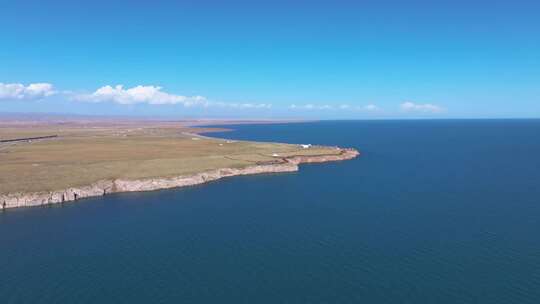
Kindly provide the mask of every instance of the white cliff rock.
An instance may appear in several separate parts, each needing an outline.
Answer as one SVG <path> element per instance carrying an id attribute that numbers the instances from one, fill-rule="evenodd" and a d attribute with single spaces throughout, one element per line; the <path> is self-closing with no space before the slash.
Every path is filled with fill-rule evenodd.
<path id="1" fill-rule="evenodd" d="M 286 158 L 282 158 L 279 162 L 255 165 L 242 168 L 226 168 L 218 169 L 187 176 L 181 176 L 165 178 L 154 178 L 130 180 L 119 179 L 99 181 L 89 186 L 77 187 L 73 187 L 58 191 L 27 193 L 16 193 L 0 194 L 0 209 L 35 206 L 67 202 L 89 197 L 100 196 L 111 193 L 120 192 L 148 191 L 178 187 L 190 186 L 220 179 L 224 177 L 268 173 L 293 172 L 298 170 L 298 164 L 305 163 L 316 163 L 345 160 L 354 158 L 359 155 L 359 152 L 353 149 L 340 149 L 340 153 L 332 155 L 306 156 L 295 156 Z"/>

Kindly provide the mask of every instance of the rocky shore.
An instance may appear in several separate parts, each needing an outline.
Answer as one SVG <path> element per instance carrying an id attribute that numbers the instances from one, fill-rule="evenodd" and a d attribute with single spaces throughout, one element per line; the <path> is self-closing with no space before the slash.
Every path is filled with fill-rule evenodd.
<path id="1" fill-rule="evenodd" d="M 359 153 L 356 149 L 340 149 L 340 153 L 329 155 L 305 156 L 295 156 L 284 158 L 280 158 L 275 161 L 267 163 L 262 163 L 242 168 L 223 168 L 200 173 L 188 176 L 183 176 L 163 178 L 154 178 L 131 180 L 116 179 L 100 181 L 88 186 L 68 188 L 63 190 L 47 192 L 25 193 L 16 193 L 0 194 L 0 209 L 36 206 L 68 202 L 88 197 L 100 196 L 112 193 L 124 192 L 147 191 L 179 187 L 190 186 L 212 181 L 231 176 L 246 175 L 268 173 L 293 172 L 299 169 L 298 165 L 304 163 L 316 163 L 346 160 L 358 157 Z"/>

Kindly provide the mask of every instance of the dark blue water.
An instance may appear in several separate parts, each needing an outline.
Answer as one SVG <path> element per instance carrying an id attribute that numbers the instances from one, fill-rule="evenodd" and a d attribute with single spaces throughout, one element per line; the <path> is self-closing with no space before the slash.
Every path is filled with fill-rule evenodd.
<path id="1" fill-rule="evenodd" d="M 147 193 L 121 194 L 89 199 L 62 206 L 13 210 L 0 214 L 0 303 L 506 303 L 540 303 L 540 120 L 493 121 L 391 121 L 335 122 L 282 125 L 237 126 L 235 132 L 216 134 L 229 138 L 337 145 L 361 149 L 363 156 L 352 161 L 304 166 L 299 173 L 238 177 L 196 187 Z"/>

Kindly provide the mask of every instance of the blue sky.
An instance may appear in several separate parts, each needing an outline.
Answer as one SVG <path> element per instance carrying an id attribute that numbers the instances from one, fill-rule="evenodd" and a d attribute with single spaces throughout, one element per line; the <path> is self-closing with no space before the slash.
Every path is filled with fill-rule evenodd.
<path id="1" fill-rule="evenodd" d="M 0 112 L 40 112 L 185 117 L 294 118 L 407 118 L 540 117 L 540 3 L 535 1 L 373 1 L 147 1 L 0 1 Z"/>

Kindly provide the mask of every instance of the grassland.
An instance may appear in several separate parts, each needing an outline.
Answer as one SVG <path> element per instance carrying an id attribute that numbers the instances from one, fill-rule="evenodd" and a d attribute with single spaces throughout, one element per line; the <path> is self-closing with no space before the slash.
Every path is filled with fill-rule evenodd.
<path id="1" fill-rule="evenodd" d="M 34 124 L 0 124 L 0 139 L 8 139 L 54 135 L 59 137 L 49 139 L 0 144 L 0 194 L 23 192 L 53 191 L 73 187 L 89 185 L 99 180 L 122 179 L 134 179 L 188 175 L 220 168 L 240 168 L 255 164 L 274 161 L 278 158 L 296 155 L 327 155 L 339 153 L 336 149 L 329 147 L 315 147 L 304 149 L 298 145 L 224 140 L 196 135 L 202 131 L 212 131 L 212 129 L 193 128 L 184 123 L 151 121 L 137 122 L 89 121 L 91 122 L 42 122 Z"/>

